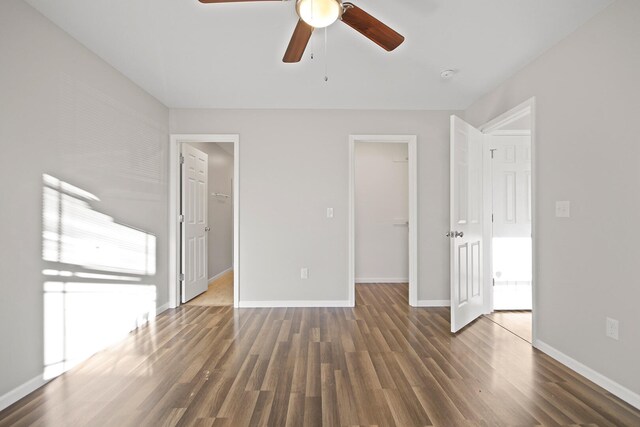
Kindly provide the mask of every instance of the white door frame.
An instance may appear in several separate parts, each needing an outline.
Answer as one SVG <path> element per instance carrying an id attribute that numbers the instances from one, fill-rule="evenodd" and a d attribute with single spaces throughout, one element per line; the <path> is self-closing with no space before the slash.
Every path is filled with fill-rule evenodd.
<path id="1" fill-rule="evenodd" d="M 536 226 L 537 222 L 536 205 L 536 179 L 537 175 L 536 158 L 536 101 L 533 97 L 484 124 L 480 129 L 485 135 L 523 135 L 520 133 L 501 129 L 504 125 L 530 114 L 531 156 L 531 187 L 532 235 L 532 344 L 536 342 L 537 337 L 536 322 L 537 317 L 536 313 L 537 289 L 536 283 L 537 273 L 537 241 Z M 492 269 L 491 227 L 486 225 L 490 217 L 490 212 L 486 216 L 483 231 L 485 243 L 485 271 L 484 278 L 485 296 L 489 296 L 485 300 L 485 311 L 490 314 L 493 310 Z M 490 183 L 488 176 L 490 162 L 485 149 L 483 170 L 484 192 L 488 191 Z M 483 209 L 486 214 L 491 207 L 484 203 Z"/>
<path id="2" fill-rule="evenodd" d="M 234 149 L 233 209 L 234 239 L 233 267 L 234 275 L 234 307 L 239 307 L 240 294 L 239 283 L 240 270 L 239 265 L 239 223 L 240 195 L 239 188 L 240 180 L 239 159 L 240 161 L 239 135 L 235 134 L 170 134 L 169 160 L 169 237 L 168 241 L 169 257 L 168 261 L 169 269 L 169 302 L 171 309 L 180 305 L 180 283 L 178 276 L 180 269 L 180 253 L 178 249 L 180 244 L 180 230 L 179 223 L 180 205 L 179 201 L 180 189 L 180 171 L 179 156 L 182 143 L 234 143 Z"/>
<path id="3" fill-rule="evenodd" d="M 360 142 L 395 143 L 406 143 L 408 147 L 408 166 L 409 232 L 409 305 L 416 307 L 418 303 L 418 263 L 417 250 L 418 246 L 417 213 L 418 198 L 417 185 L 417 135 L 349 135 L 349 167 L 348 222 L 348 297 L 350 306 L 355 306 L 355 144 Z"/>

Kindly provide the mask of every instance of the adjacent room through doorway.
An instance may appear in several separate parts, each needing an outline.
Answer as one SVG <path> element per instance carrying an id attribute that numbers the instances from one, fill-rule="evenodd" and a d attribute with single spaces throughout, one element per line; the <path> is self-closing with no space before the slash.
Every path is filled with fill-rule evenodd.
<path id="1" fill-rule="evenodd" d="M 496 128 L 486 132 L 484 146 L 487 171 L 485 175 L 485 201 L 490 211 L 489 223 L 490 257 L 489 262 L 492 294 L 491 298 L 493 312 L 488 315 L 490 319 L 528 342 L 532 342 L 532 311 L 533 305 L 532 276 L 532 134 L 531 111 L 524 110 Z"/>
<path id="2" fill-rule="evenodd" d="M 359 288 L 358 296 L 367 294 L 365 287 L 386 284 L 385 288 L 388 292 L 400 293 L 408 302 L 409 263 L 409 204 L 408 177 L 408 143 L 358 142 L 355 146 L 355 282 Z M 398 285 L 393 287 L 388 284 Z"/>
<path id="3" fill-rule="evenodd" d="M 182 290 L 183 302 L 190 305 L 213 306 L 233 306 L 234 300 L 233 290 L 234 230 L 233 182 L 234 176 L 234 143 L 194 142 L 182 144 L 182 184 L 181 188 L 182 224 L 181 254 L 182 262 Z M 191 232 L 189 228 L 194 228 L 196 232 Z M 203 166 L 199 168 L 197 162 Z M 195 237 L 190 236 L 195 233 Z"/>

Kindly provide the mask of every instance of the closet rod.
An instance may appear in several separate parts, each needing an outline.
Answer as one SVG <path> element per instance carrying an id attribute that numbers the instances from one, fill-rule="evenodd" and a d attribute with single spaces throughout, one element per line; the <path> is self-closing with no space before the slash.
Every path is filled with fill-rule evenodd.
<path id="1" fill-rule="evenodd" d="M 232 197 L 231 196 L 226 194 L 220 193 L 211 193 L 212 196 L 228 198 Z"/>

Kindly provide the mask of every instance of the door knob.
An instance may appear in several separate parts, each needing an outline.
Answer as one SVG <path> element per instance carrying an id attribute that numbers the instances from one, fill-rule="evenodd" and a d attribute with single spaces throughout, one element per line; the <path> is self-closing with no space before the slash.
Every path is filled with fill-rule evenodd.
<path id="1" fill-rule="evenodd" d="M 454 237 L 463 237 L 464 235 L 464 233 L 463 232 L 455 231 L 453 238 Z"/>
<path id="2" fill-rule="evenodd" d="M 454 238 L 453 237 L 454 232 L 452 231 L 450 231 L 446 233 L 445 236 L 446 237 Z"/>
<path id="3" fill-rule="evenodd" d="M 208 232 L 212 229 L 208 226 L 206 228 L 205 226 L 205 231 Z"/>

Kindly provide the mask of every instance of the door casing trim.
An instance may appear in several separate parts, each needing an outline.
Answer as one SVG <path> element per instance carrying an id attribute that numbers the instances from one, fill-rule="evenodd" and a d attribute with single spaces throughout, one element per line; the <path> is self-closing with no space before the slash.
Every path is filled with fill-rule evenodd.
<path id="1" fill-rule="evenodd" d="M 348 299 L 350 306 L 355 306 L 355 144 L 364 142 L 391 143 L 406 143 L 408 147 L 408 160 L 409 236 L 409 306 L 418 307 L 418 191 L 417 168 L 417 135 L 349 135 L 349 166 L 348 217 Z"/>

